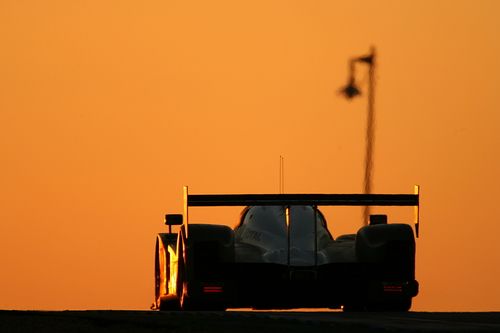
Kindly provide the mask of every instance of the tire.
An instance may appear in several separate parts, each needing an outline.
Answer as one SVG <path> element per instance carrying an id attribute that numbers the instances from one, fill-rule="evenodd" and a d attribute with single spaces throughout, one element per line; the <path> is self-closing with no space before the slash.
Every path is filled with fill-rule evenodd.
<path id="1" fill-rule="evenodd" d="M 178 297 L 172 296 L 168 297 L 162 297 L 159 302 L 158 309 L 161 311 L 177 311 L 181 310 L 180 303 Z"/>
<path id="2" fill-rule="evenodd" d="M 155 300 L 151 308 L 162 311 L 176 311 L 180 310 L 179 300 L 177 296 L 175 295 L 168 294 L 168 288 L 167 286 L 169 277 L 168 268 L 170 265 L 170 259 L 165 247 L 169 243 L 165 243 L 165 241 L 169 241 L 164 234 L 159 234 L 156 242 L 155 255 Z"/>
<path id="3" fill-rule="evenodd" d="M 185 255 L 184 251 L 185 247 L 185 239 L 182 232 L 179 238 L 177 252 L 178 257 L 177 278 L 177 284 L 176 288 L 177 292 L 177 296 L 179 300 L 179 306 L 181 310 L 187 310 L 187 305 L 186 301 L 187 297 L 187 285 L 185 277 L 186 276 L 185 267 L 184 260 L 185 262 Z"/>
<path id="4" fill-rule="evenodd" d="M 186 246 L 185 242 L 186 240 L 183 233 L 179 239 L 178 250 L 178 259 L 177 282 L 177 295 L 179 302 L 179 309 L 183 311 L 193 311 L 198 309 L 191 297 L 188 296 L 188 290 L 189 286 L 187 280 L 187 274 L 185 261 L 186 259 Z"/>
<path id="5" fill-rule="evenodd" d="M 184 311 L 223 311 L 226 309 L 215 305 L 203 303 L 196 299 L 196 297 L 190 297 L 188 289 L 189 289 L 189 285 L 186 276 L 187 276 L 186 267 L 184 260 L 185 256 L 185 248 L 184 244 L 180 248 L 182 251 L 182 256 L 179 256 L 178 267 L 177 283 L 178 297 L 178 309 Z"/>
<path id="6" fill-rule="evenodd" d="M 155 285 L 155 297 L 153 305 L 152 304 L 151 309 L 159 309 L 160 305 L 159 303 L 160 297 L 160 287 L 161 281 L 160 276 L 159 249 L 159 242 L 157 238 L 156 242 L 155 251 L 155 270 L 154 274 L 155 280 L 154 287 Z"/>
<path id="7" fill-rule="evenodd" d="M 179 238 L 178 249 L 178 255 L 177 286 L 180 308 L 184 311 L 223 311 L 227 308 L 221 301 L 213 302 L 196 293 L 190 289 L 192 284 L 195 285 L 199 282 L 194 270 L 193 259 L 195 264 L 199 253 L 195 251 L 197 244 L 205 244 L 208 242 L 220 244 L 219 252 L 211 258 L 218 257 L 225 262 L 234 260 L 234 243 L 233 232 L 229 227 L 217 225 L 201 225 L 193 224 L 189 226 L 189 236 L 188 234 L 189 248 L 187 245 L 183 229 Z"/>
<path id="8" fill-rule="evenodd" d="M 161 246 L 159 241 L 157 238 L 155 249 L 155 275 L 154 273 L 155 279 L 155 300 L 151 308 L 153 309 L 162 310 L 161 293 L 162 282 L 161 279 L 161 269 L 162 269 L 160 261 L 160 246 Z"/>

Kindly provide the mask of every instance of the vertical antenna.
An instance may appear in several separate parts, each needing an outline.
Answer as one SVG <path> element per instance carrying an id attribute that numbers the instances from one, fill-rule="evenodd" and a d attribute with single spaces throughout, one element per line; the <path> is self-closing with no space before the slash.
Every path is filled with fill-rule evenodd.
<path id="1" fill-rule="evenodd" d="M 278 193 L 281 194 L 281 189 L 282 185 L 281 187 L 282 175 L 282 157 L 280 154 L 279 159 L 279 186 Z"/>
<path id="2" fill-rule="evenodd" d="M 280 167 L 279 171 L 280 175 L 279 176 L 279 192 L 280 194 L 284 194 L 284 158 L 281 154 L 280 156 Z"/>
<path id="3" fill-rule="evenodd" d="M 185 233 L 187 239 L 188 237 L 188 229 L 189 229 L 188 225 L 189 221 L 188 212 L 188 186 L 184 186 L 183 189 L 183 221 L 185 228 Z"/>

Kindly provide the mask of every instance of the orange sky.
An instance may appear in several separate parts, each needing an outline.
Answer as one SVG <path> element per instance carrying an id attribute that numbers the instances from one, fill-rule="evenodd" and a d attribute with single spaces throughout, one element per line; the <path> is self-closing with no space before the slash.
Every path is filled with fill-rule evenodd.
<path id="1" fill-rule="evenodd" d="M 278 191 L 279 155 L 285 156 L 286 192 L 362 192 L 366 97 L 348 103 L 335 92 L 347 81 L 348 57 L 364 55 L 373 44 L 378 50 L 374 191 L 384 193 L 412 191 L 414 183 L 422 185 L 422 237 L 417 244 L 417 278 L 421 284 L 421 294 L 414 300 L 414 311 L 500 311 L 500 234 L 498 192 L 500 185 L 500 99 L 500 2 L 494 1 L 154 1 L 0 1 L 0 236 L 0 309 L 147 309 L 153 298 L 153 253 L 155 233 L 165 230 L 161 220 L 164 212 L 181 212 L 182 185 L 188 185 L 193 193 L 270 193 Z M 327 214 L 334 234 L 357 230 L 361 211 L 343 213 L 331 208 Z M 236 223 L 238 210 L 204 209 L 191 215 L 206 222 Z M 391 218 L 411 222 L 411 212 L 395 210 Z M 359 80 L 366 78 L 366 70 L 358 68 Z"/>

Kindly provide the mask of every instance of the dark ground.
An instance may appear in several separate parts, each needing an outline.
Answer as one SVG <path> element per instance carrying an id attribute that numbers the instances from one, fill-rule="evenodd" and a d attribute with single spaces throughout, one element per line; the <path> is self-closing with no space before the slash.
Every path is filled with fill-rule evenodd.
<path id="1" fill-rule="evenodd" d="M 209 332 L 253 333 L 340 332 L 500 332 L 500 312 L 482 313 L 432 313 L 420 312 L 398 313 L 353 313 L 331 312 L 250 312 L 246 311 L 214 312 L 166 312 L 144 311 L 0 311 L 0 332 L 140 332 L 173 332 L 186 333 Z"/>

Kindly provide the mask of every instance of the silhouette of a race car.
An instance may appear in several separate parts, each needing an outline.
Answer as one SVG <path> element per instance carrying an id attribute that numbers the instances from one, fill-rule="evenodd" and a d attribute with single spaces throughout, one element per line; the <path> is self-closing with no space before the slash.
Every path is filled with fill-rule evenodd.
<path id="1" fill-rule="evenodd" d="M 407 224 L 387 224 L 387 215 L 371 215 L 369 224 L 360 228 L 356 234 L 342 235 L 334 239 L 328 229 L 326 219 L 317 206 L 414 206 L 416 214 L 415 229 L 418 238 L 418 225 L 419 191 L 416 185 L 414 194 L 268 194 L 192 195 L 184 187 L 184 213 L 165 215 L 170 232 L 157 234 L 155 254 L 155 298 L 151 309 L 166 310 L 224 310 L 228 308 L 279 309 L 296 308 L 341 308 L 345 311 L 409 311 L 413 299 L 418 293 L 418 283 L 415 279 L 415 239 L 412 227 Z M 234 229 L 224 225 L 194 224 L 189 221 L 188 209 L 197 206 L 244 206 L 240 221 Z M 173 225 L 179 225 L 177 234 L 172 232 Z"/>

